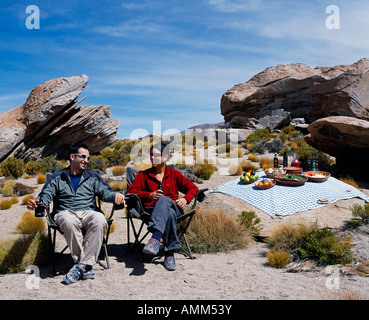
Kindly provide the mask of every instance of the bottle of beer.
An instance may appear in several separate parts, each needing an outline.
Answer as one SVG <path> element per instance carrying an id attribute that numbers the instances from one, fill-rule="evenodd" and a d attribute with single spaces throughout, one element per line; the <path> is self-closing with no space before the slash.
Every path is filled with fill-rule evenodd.
<path id="1" fill-rule="evenodd" d="M 316 171 L 316 164 L 315 160 L 312 160 L 312 169 L 310 170 L 315 171 Z"/>
<path id="2" fill-rule="evenodd" d="M 40 204 L 43 204 L 43 198 L 44 197 L 40 196 L 40 199 L 38 204 L 36 208 L 35 209 L 35 217 L 43 217 L 44 215 L 44 206 Z"/>
<path id="3" fill-rule="evenodd" d="M 274 159 L 274 168 L 278 168 L 278 159 L 277 154 L 275 154 Z"/>
<path id="4" fill-rule="evenodd" d="M 160 191 L 164 192 L 162 185 L 162 183 L 163 182 L 159 181 L 158 186 L 158 190 L 162 190 Z"/>

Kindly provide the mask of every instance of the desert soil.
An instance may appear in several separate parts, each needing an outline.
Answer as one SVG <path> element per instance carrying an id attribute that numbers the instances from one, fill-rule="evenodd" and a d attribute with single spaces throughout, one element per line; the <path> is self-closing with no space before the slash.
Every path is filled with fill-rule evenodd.
<path id="1" fill-rule="evenodd" d="M 127 221 L 123 211 L 119 211 L 114 214 L 116 230 L 111 234 L 108 247 L 110 258 L 111 268 L 107 270 L 96 264 L 95 269 L 96 278 L 92 280 L 85 280 L 69 286 L 62 284 L 62 275 L 53 276 L 51 265 L 41 267 L 39 281 L 33 289 L 26 285 L 30 275 L 25 273 L 0 275 L 0 299 L 22 300 L 27 299 L 56 300 L 63 299 L 146 300 L 170 300 L 174 299 L 185 300 L 266 300 L 270 299 L 295 300 L 304 300 L 339 299 L 348 292 L 360 299 L 367 299 L 369 295 L 369 277 L 338 273 L 333 274 L 327 273 L 325 268 L 314 269 L 298 272 L 288 272 L 287 268 L 277 269 L 268 266 L 265 254 L 269 249 L 266 243 L 252 242 L 247 249 L 215 254 L 197 254 L 194 261 L 181 254 L 176 254 L 177 270 L 173 272 L 166 271 L 163 266 L 163 256 L 152 260 L 141 256 L 137 251 L 127 252 Z M 350 206 L 354 203 L 365 204 L 361 199 L 342 200 L 318 209 L 301 212 L 279 219 L 274 219 L 250 205 L 235 198 L 212 192 L 201 205 L 222 208 L 235 216 L 244 210 L 255 211 L 261 219 L 263 228 L 262 234 L 267 236 L 275 225 L 286 223 L 317 222 L 320 226 L 339 227 L 351 217 Z M 19 202 L 10 209 L 0 211 L 0 240 L 19 237 L 13 230 L 27 208 Z M 212 188 L 235 178 L 231 176 L 224 176 L 217 172 L 207 181 L 197 185 L 201 188 Z M 358 254 L 369 261 L 368 236 L 357 239 Z M 35 195 L 39 192 L 42 186 L 38 185 L 35 178 L 27 179 L 21 178 L 17 181 L 28 185 L 36 186 Z M 62 236 L 58 235 L 59 247 L 65 244 Z M 106 211 L 110 210 L 110 204 L 104 204 Z M 369 189 L 360 190 L 369 195 Z M 65 254 L 65 259 L 69 259 L 69 255 Z"/>

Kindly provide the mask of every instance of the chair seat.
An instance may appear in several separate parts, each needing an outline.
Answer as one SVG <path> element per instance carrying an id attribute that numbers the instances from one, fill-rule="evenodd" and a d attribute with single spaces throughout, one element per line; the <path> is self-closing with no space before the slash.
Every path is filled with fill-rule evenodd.
<path id="1" fill-rule="evenodd" d="M 133 247 L 137 246 L 138 248 L 142 242 L 150 232 L 148 231 L 144 232 L 143 229 L 144 225 L 147 225 L 150 219 L 150 214 L 144 210 L 143 206 L 139 197 L 135 194 L 130 193 L 126 194 L 127 216 L 127 235 L 128 249 L 131 250 L 130 243 L 130 229 L 132 228 L 134 239 Z M 185 212 L 181 215 L 177 217 L 177 235 L 180 240 L 183 239 L 185 245 L 181 248 L 185 255 L 192 259 L 196 259 L 192 254 L 189 244 L 186 237 L 186 232 L 190 224 L 192 219 L 196 212 L 196 207 L 197 201 L 202 202 L 206 198 L 205 193 L 208 189 L 200 189 L 197 193 L 193 204 L 189 210 Z M 141 221 L 140 227 L 136 227 L 134 223 L 133 219 L 137 219 Z"/>

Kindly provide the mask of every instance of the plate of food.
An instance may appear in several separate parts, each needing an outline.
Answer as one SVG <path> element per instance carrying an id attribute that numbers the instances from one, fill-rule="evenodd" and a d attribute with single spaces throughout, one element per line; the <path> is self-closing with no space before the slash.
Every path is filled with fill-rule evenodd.
<path id="1" fill-rule="evenodd" d="M 302 175 L 292 174 L 287 174 L 281 175 L 274 177 L 277 183 L 284 185 L 293 186 L 299 186 L 304 185 L 308 178 Z"/>
<path id="2" fill-rule="evenodd" d="M 331 175 L 329 172 L 323 171 L 308 171 L 304 173 L 303 176 L 307 177 L 309 181 L 314 182 L 323 182 L 327 180 Z"/>
<path id="3" fill-rule="evenodd" d="M 255 182 L 255 186 L 259 189 L 269 189 L 273 187 L 276 183 L 276 181 L 267 179 L 262 179 L 262 180 Z"/>
<path id="4" fill-rule="evenodd" d="M 278 175 L 281 175 L 286 173 L 286 171 L 281 168 L 268 168 L 264 171 L 267 177 L 273 178 Z"/>

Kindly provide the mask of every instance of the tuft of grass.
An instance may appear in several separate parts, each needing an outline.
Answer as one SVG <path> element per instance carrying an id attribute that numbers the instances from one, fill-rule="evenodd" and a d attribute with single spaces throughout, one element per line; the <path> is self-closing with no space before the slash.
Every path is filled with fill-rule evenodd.
<path id="1" fill-rule="evenodd" d="M 252 162 L 259 162 L 259 159 L 255 154 L 251 153 L 249 154 L 248 155 L 248 159 Z"/>
<path id="2" fill-rule="evenodd" d="M 354 204 L 350 209 L 354 218 L 357 218 L 355 219 L 351 219 L 350 222 L 355 225 L 361 225 L 367 223 L 369 223 L 369 203 L 367 203 L 363 206 L 362 206 L 358 204 Z"/>
<path id="3" fill-rule="evenodd" d="M 192 221 L 186 234 L 188 240 L 191 244 L 191 248 L 194 252 L 201 253 L 207 253 L 226 252 L 232 250 L 245 248 L 252 240 L 252 236 L 250 231 L 239 223 L 235 218 L 228 215 L 221 210 L 205 210 L 199 209 L 194 216 Z"/>
<path id="4" fill-rule="evenodd" d="M 339 180 L 356 188 L 358 188 L 358 184 L 357 183 L 353 178 L 349 177 L 342 177 L 340 178 L 339 179 Z"/>
<path id="5" fill-rule="evenodd" d="M 9 197 L 13 196 L 14 192 L 14 187 L 16 183 L 16 181 L 14 180 L 8 180 L 4 185 L 3 189 L 3 193 L 4 197 Z"/>
<path id="6" fill-rule="evenodd" d="M 36 180 L 37 178 L 37 183 L 40 184 L 44 184 L 46 182 L 46 178 L 44 174 L 40 173 L 38 174 Z"/>
<path id="7" fill-rule="evenodd" d="M 268 168 L 273 168 L 274 164 L 274 159 L 270 158 L 261 158 L 260 161 L 260 165 L 263 170 L 267 169 Z"/>
<path id="8" fill-rule="evenodd" d="M 13 204 L 13 202 L 11 200 L 7 199 L 2 199 L 0 202 L 0 209 L 2 210 L 6 210 L 11 208 Z"/>
<path id="9" fill-rule="evenodd" d="M 351 263 L 352 257 L 351 248 L 353 244 L 352 240 L 348 237 L 341 239 L 338 237 L 327 227 L 320 229 L 315 225 L 308 226 L 301 224 L 296 226 L 288 225 L 281 225 L 272 230 L 271 236 L 268 241 L 272 248 L 272 250 L 285 250 L 290 252 L 297 260 L 302 259 L 307 259 L 315 261 L 322 265 L 339 264 L 344 264 Z"/>
<path id="10" fill-rule="evenodd" d="M 258 217 L 254 211 L 242 211 L 242 213 L 238 215 L 237 219 L 240 224 L 247 228 L 251 232 L 253 236 L 259 236 L 262 229 L 263 229 L 260 223 L 261 223 L 261 219 Z"/>
<path id="11" fill-rule="evenodd" d="M 297 249 L 301 245 L 303 237 L 309 233 L 316 228 L 316 225 L 311 225 L 309 226 L 305 224 L 292 225 L 290 224 L 282 224 L 273 228 L 271 235 L 268 239 L 269 245 L 275 250 L 289 250 L 289 251 Z"/>
<path id="12" fill-rule="evenodd" d="M 125 167 L 123 166 L 116 166 L 112 168 L 112 172 L 113 176 L 120 176 L 124 174 L 125 172 Z"/>
<path id="13" fill-rule="evenodd" d="M 24 271 L 28 266 L 33 265 L 41 266 L 48 260 L 48 249 L 49 251 L 47 235 L 39 232 L 34 234 L 24 235 L 15 240 L 5 240 L 0 242 L 0 274 L 15 273 Z"/>
<path id="14" fill-rule="evenodd" d="M 242 174 L 243 172 L 242 167 L 238 165 L 230 165 L 228 169 L 228 173 L 231 175 L 238 175 L 238 176 Z"/>
<path id="15" fill-rule="evenodd" d="M 16 233 L 25 234 L 31 234 L 44 231 L 45 229 L 45 224 L 44 219 L 37 217 L 35 217 L 33 212 L 29 211 L 26 211 L 22 216 L 20 221 L 16 227 L 15 231 Z"/>
<path id="16" fill-rule="evenodd" d="M 241 163 L 242 170 L 246 172 L 246 171 L 251 170 L 257 171 L 260 168 L 256 166 L 251 163 L 251 162 L 244 159 Z"/>
<path id="17" fill-rule="evenodd" d="M 290 254 L 288 251 L 281 249 L 283 250 L 276 250 L 270 251 L 266 253 L 268 260 L 268 264 L 273 267 L 276 268 L 282 268 L 286 266 L 289 263 L 290 259 Z"/>
<path id="18" fill-rule="evenodd" d="M 22 200 L 22 204 L 24 205 L 28 204 L 27 203 L 30 199 L 34 199 L 34 196 L 32 195 L 27 195 L 23 197 Z"/>

